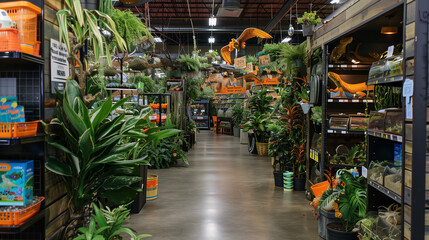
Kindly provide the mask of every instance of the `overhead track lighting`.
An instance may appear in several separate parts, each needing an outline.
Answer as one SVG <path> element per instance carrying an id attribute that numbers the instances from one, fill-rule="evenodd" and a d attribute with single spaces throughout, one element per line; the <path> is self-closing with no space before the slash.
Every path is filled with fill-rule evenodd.
<path id="1" fill-rule="evenodd" d="M 216 26 L 217 23 L 217 19 L 215 17 L 211 17 L 210 19 L 209 17 L 209 26 Z"/>
<path id="2" fill-rule="evenodd" d="M 210 38 L 209 36 L 208 42 L 211 43 L 215 43 L 215 39 L 212 35 Z"/>

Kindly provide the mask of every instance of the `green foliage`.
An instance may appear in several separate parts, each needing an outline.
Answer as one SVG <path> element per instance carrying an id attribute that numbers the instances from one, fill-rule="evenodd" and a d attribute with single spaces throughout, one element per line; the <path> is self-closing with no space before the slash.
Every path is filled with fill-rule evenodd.
<path id="1" fill-rule="evenodd" d="M 317 107 L 312 107 L 311 110 L 311 120 L 316 123 L 320 123 L 321 125 L 322 119 L 322 110 L 321 106 L 315 106 Z"/>
<path id="2" fill-rule="evenodd" d="M 257 57 L 253 55 L 248 55 L 250 56 L 246 56 L 246 63 L 252 63 L 253 66 L 259 66 L 259 62 Z"/>
<path id="3" fill-rule="evenodd" d="M 124 10 L 114 9 L 111 16 L 116 25 L 117 30 L 120 35 L 125 41 L 128 48 L 131 49 L 131 46 L 138 44 L 142 40 L 147 39 L 152 43 L 154 42 L 153 37 L 142 21 L 138 18 L 129 10 Z"/>
<path id="4" fill-rule="evenodd" d="M 150 77 L 139 74 L 140 75 L 133 76 L 128 79 L 129 84 L 130 83 L 134 83 L 136 85 L 140 82 L 144 83 L 144 87 L 143 92 L 146 93 L 154 93 L 156 92 L 155 88 L 155 84 L 154 80 Z"/>
<path id="5" fill-rule="evenodd" d="M 184 80 L 185 84 L 186 97 L 189 99 L 194 100 L 198 100 L 200 97 L 202 93 L 201 90 L 201 86 L 204 80 L 205 79 L 195 79 L 189 78 L 191 79 L 186 79 Z"/>
<path id="6" fill-rule="evenodd" d="M 212 52 L 208 52 L 203 56 L 207 57 L 209 56 L 213 58 L 214 58 L 220 54 L 216 51 L 218 50 L 213 50 Z"/>
<path id="7" fill-rule="evenodd" d="M 53 119 L 49 125 L 45 125 L 45 131 L 47 135 L 47 143 L 65 153 L 66 157 L 65 162 L 55 158 L 50 158 L 46 164 L 47 169 L 63 177 L 65 187 L 70 199 L 72 212 L 80 213 L 84 207 L 99 198 L 106 198 L 110 201 L 119 204 L 132 200 L 141 189 L 129 187 L 131 184 L 140 180 L 139 176 L 134 174 L 132 169 L 139 164 L 148 164 L 144 156 L 138 156 L 138 148 L 152 144 L 156 145 L 160 139 L 174 135 L 181 131 L 170 129 L 152 128 L 144 134 L 142 130 L 151 126 L 148 115 L 149 111 L 143 111 L 138 117 L 121 115 L 109 120 L 108 115 L 129 99 L 125 98 L 113 105 L 110 97 L 100 106 L 90 111 L 83 103 L 79 88 L 76 82 L 72 80 L 66 83 L 64 94 L 59 93 L 59 97 L 62 101 L 62 105 L 57 105 L 57 118 Z"/>
<path id="8" fill-rule="evenodd" d="M 181 55 L 179 59 L 176 60 L 180 63 L 180 68 L 182 71 L 189 72 L 196 72 L 200 71 L 201 67 L 200 63 L 195 59 L 188 55 Z"/>
<path id="9" fill-rule="evenodd" d="M 253 130 L 256 138 L 257 142 L 265 143 L 268 142 L 269 137 L 268 126 L 271 122 L 271 117 L 269 114 L 265 113 L 258 112 L 254 112 L 249 118 L 249 121 L 245 123 L 243 130 L 243 132 L 248 132 L 249 130 Z"/>
<path id="10" fill-rule="evenodd" d="M 339 170 L 339 180 L 344 184 L 337 185 L 334 189 L 330 188 L 324 192 L 322 196 L 319 200 L 318 208 L 325 208 L 333 199 L 338 205 L 338 210 L 342 215 L 341 219 L 344 227 L 346 231 L 351 231 L 359 220 L 360 220 L 366 216 L 366 181 L 364 177 L 355 177 L 347 170 Z"/>
<path id="11" fill-rule="evenodd" d="M 156 148 L 148 147 L 143 151 L 143 154 L 148 156 L 147 159 L 152 167 L 158 169 L 169 168 L 173 165 L 177 164 L 177 159 L 181 159 L 188 165 L 186 154 L 181 147 L 181 143 L 186 141 L 185 139 L 179 135 L 174 136 L 162 139 Z"/>
<path id="12" fill-rule="evenodd" d="M 136 240 L 152 236 L 147 234 L 136 235 L 134 230 L 126 227 L 122 227 L 124 220 L 129 216 L 130 212 L 126 205 L 122 205 L 112 210 L 108 206 L 104 210 L 102 204 L 99 208 L 96 204 L 93 204 L 94 212 L 95 214 L 91 217 L 89 226 L 87 228 L 83 227 L 78 229 L 82 234 L 73 239 L 76 240 L 107 240 L 122 239 L 120 234 L 127 235 L 132 239 Z"/>
<path id="13" fill-rule="evenodd" d="M 267 95 L 267 89 L 264 89 L 256 93 L 250 100 L 250 102 L 249 107 L 252 113 L 253 113 L 260 112 L 258 113 L 270 112 L 271 109 L 272 111 L 272 106 L 270 105 L 273 100 L 273 99 L 271 96 Z"/>
<path id="14" fill-rule="evenodd" d="M 240 127 L 241 124 L 243 120 L 243 115 L 244 109 L 243 104 L 239 103 L 236 103 L 232 108 L 232 120 L 235 127 Z"/>
<path id="15" fill-rule="evenodd" d="M 274 43 L 272 44 L 265 44 L 264 47 L 264 51 L 270 55 L 270 57 L 271 61 L 275 61 L 276 59 L 280 57 L 282 49 L 284 44 L 278 44 Z"/>
<path id="16" fill-rule="evenodd" d="M 297 46 L 289 44 L 282 44 L 280 51 L 279 57 L 284 58 L 286 64 L 287 74 L 288 75 L 293 75 L 294 73 L 293 66 L 299 62 L 300 62 L 304 65 L 300 68 L 302 69 L 306 69 L 307 57 L 308 54 L 307 49 L 307 41 L 304 41 L 304 42 Z"/>
<path id="17" fill-rule="evenodd" d="M 202 92 L 200 94 L 199 99 L 204 99 L 208 100 L 215 97 L 215 93 L 214 92 L 210 86 L 206 86 L 208 87 L 203 88 Z"/>
<path id="18" fill-rule="evenodd" d="M 376 85 L 374 91 L 374 104 L 375 108 L 377 111 L 382 109 L 391 108 L 401 108 L 402 106 L 402 94 L 401 87 L 391 87 L 380 85 Z"/>
<path id="19" fill-rule="evenodd" d="M 304 12 L 303 16 L 302 17 L 297 19 L 297 23 L 300 24 L 312 25 L 316 25 L 322 22 L 322 20 L 321 18 L 317 16 L 317 11 L 312 11 L 314 12 Z"/>
<path id="20" fill-rule="evenodd" d="M 348 154 L 344 154 L 342 155 L 336 154 L 329 159 L 330 164 L 350 165 L 361 166 L 365 165 L 366 161 L 366 141 L 364 141 L 358 144 L 357 144 L 350 148 Z"/>

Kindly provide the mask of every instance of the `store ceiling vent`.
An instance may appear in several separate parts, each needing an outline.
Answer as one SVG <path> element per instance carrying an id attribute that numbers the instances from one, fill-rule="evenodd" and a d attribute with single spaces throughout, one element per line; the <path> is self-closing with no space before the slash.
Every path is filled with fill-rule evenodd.
<path id="1" fill-rule="evenodd" d="M 218 9 L 217 16 L 220 17 L 239 17 L 244 9 L 240 8 L 240 0 L 223 0 L 222 5 L 222 7 Z"/>

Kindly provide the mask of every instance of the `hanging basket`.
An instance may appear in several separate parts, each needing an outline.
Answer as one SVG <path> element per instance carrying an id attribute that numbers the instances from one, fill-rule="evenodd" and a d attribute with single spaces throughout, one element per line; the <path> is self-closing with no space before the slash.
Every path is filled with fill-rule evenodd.
<path id="1" fill-rule="evenodd" d="M 135 58 L 129 61 L 129 68 L 133 69 L 134 70 L 142 71 L 147 69 L 148 65 L 148 63 L 146 59 L 142 58 Z"/>
<path id="2" fill-rule="evenodd" d="M 304 37 L 311 36 L 313 35 L 314 31 L 314 29 L 315 25 L 312 25 L 302 24 L 303 35 Z"/>

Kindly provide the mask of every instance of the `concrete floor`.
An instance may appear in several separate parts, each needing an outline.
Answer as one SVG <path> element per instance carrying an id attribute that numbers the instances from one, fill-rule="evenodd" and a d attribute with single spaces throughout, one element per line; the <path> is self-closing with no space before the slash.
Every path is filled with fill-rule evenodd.
<path id="1" fill-rule="evenodd" d="M 188 154 L 189 167 L 178 167 L 160 170 L 148 170 L 159 176 L 159 186 L 158 199 L 148 202 L 139 214 L 132 215 L 127 225 L 139 233 L 153 234 L 152 240 L 242 240 L 258 240 L 279 239 L 286 240 L 319 239 L 317 232 L 317 222 L 312 214 L 310 205 L 303 192 L 284 192 L 282 188 L 274 186 L 273 176 L 269 158 L 250 154 L 247 150 L 247 145 L 239 145 L 239 138 L 222 135 L 215 135 L 208 131 L 202 131 L 198 134 L 197 143 Z"/>

